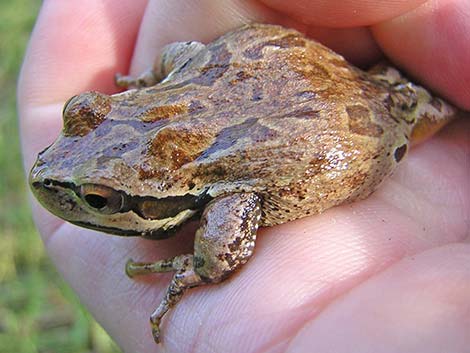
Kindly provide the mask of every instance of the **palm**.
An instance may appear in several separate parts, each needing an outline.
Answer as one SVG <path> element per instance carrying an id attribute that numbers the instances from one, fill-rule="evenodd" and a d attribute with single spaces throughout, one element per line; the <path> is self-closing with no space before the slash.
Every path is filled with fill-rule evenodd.
<path id="1" fill-rule="evenodd" d="M 366 200 L 330 210 L 324 214 L 261 230 L 255 255 L 242 271 L 224 284 L 191 290 L 163 322 L 163 349 L 173 352 L 199 351 L 203 352 L 284 351 L 324 351 L 332 344 L 349 352 L 351 343 L 383 346 L 396 344 L 393 334 L 416 339 L 416 331 L 404 324 L 422 316 L 420 303 L 428 304 L 426 315 L 438 315 L 439 303 L 445 302 L 452 316 L 451 325 L 440 325 L 436 319 L 424 334 L 429 342 L 443 334 L 449 342 L 462 342 L 462 320 L 468 320 L 468 316 L 457 315 L 455 305 L 468 311 L 468 290 L 457 285 L 470 277 L 468 237 L 469 191 L 469 124 L 461 119 L 451 125 L 435 138 L 414 149 L 392 178 L 385 182 L 381 189 Z M 150 352 L 155 350 L 146 318 L 158 303 L 169 280 L 166 274 L 130 280 L 124 274 L 124 264 L 128 258 L 149 261 L 187 252 L 192 249 L 191 226 L 171 240 L 156 242 L 107 236 L 65 224 L 36 206 L 35 216 L 50 253 L 59 268 L 97 318 L 126 351 Z M 111 91 L 112 74 L 126 66 L 122 59 L 128 56 L 133 44 L 110 51 L 119 58 L 111 70 L 97 70 L 104 50 L 101 46 L 89 60 L 94 71 L 87 80 L 73 73 L 69 82 L 58 82 L 59 89 L 39 101 L 31 99 L 31 92 L 42 92 L 28 70 L 32 58 L 27 58 L 20 89 L 20 100 L 27 167 L 36 152 L 52 140 L 42 127 L 46 124 L 57 132 L 60 127 L 60 103 L 49 105 L 51 101 L 64 101 L 68 95 L 91 88 Z M 360 42 L 371 51 L 359 56 L 346 46 L 341 49 L 363 63 L 370 61 L 378 54 L 371 38 L 367 37 Z M 155 55 L 142 49 L 143 43 L 137 46 L 132 68 L 138 72 Z M 135 31 L 143 7 L 128 5 L 134 10 L 127 26 Z M 143 29 L 141 43 L 153 38 L 155 43 L 165 40 Z M 463 96 L 445 88 L 443 93 L 459 102 Z M 57 47 L 65 47 L 64 39 L 55 38 Z M 49 33 L 52 29 L 44 26 L 36 30 Z M 33 40 L 33 47 L 44 45 Z M 207 39 L 188 37 L 187 33 L 182 39 Z M 336 341 L 339 334 L 345 339 Z M 45 131 L 39 137 L 36 131 Z M 355 29 L 350 33 L 363 33 Z M 132 34 L 124 34 L 131 40 Z"/>

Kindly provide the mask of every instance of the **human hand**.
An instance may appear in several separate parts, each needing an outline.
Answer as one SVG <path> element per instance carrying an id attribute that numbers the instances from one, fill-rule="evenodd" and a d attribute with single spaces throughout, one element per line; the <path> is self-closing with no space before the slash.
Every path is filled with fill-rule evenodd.
<path id="1" fill-rule="evenodd" d="M 417 351 L 464 351 L 469 345 L 470 295 L 469 194 L 469 122 L 461 118 L 433 139 L 413 149 L 397 171 L 378 191 L 366 200 L 332 209 L 322 214 L 260 231 L 255 255 L 241 271 L 223 284 L 192 289 L 163 321 L 163 345 L 157 349 L 169 352 L 284 352 Z M 278 23 L 306 32 L 359 64 L 371 64 L 380 58 L 382 51 L 405 72 L 462 108 L 470 110 L 470 39 L 470 4 L 465 1 L 429 1 L 417 8 L 423 1 L 390 2 L 384 1 L 328 2 L 290 1 L 288 10 L 282 1 L 247 2 L 181 1 L 146 1 L 85 1 L 78 6 L 71 2 L 44 2 L 23 68 L 18 92 L 25 166 L 29 169 L 38 151 L 53 141 L 60 131 L 62 105 L 69 96 L 91 89 L 107 93 L 114 93 L 113 74 L 129 69 L 134 76 L 149 66 L 165 44 L 180 40 L 198 40 L 206 42 L 247 21 Z M 156 348 L 149 330 L 147 318 L 160 300 L 169 281 L 167 274 L 131 280 L 124 275 L 124 263 L 130 258 L 149 261 L 189 252 L 192 247 L 192 230 L 187 228 L 175 238 L 158 242 L 101 235 L 60 221 L 34 203 L 35 218 L 49 253 L 61 272 L 93 314 L 126 352 L 154 352 Z"/>

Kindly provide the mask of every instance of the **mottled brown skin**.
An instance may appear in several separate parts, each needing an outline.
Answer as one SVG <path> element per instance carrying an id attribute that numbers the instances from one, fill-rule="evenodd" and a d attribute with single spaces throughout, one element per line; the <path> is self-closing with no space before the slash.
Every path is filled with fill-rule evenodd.
<path id="1" fill-rule="evenodd" d="M 136 88 L 110 96 L 91 91 L 72 98 L 64 108 L 64 131 L 56 142 L 40 154 L 31 172 L 30 181 L 35 195 L 51 212 L 75 224 L 115 234 L 164 238 L 188 219 L 200 216 L 201 222 L 196 234 L 194 253 L 152 263 L 129 262 L 126 268 L 129 275 L 153 272 L 176 271 L 166 296 L 151 317 L 154 338 L 158 343 L 160 321 L 169 308 L 177 303 L 187 288 L 222 281 L 247 261 L 253 252 L 258 226 L 270 226 L 321 212 L 333 206 L 367 197 L 396 167 L 407 153 L 411 135 L 424 136 L 451 119 L 456 110 L 421 87 L 411 83 L 394 69 L 382 64 L 365 73 L 347 63 L 340 55 L 292 30 L 270 25 L 247 25 L 205 45 L 197 42 L 177 43 L 168 46 L 154 68 L 137 78 L 117 76 L 116 81 L 120 86 Z"/>

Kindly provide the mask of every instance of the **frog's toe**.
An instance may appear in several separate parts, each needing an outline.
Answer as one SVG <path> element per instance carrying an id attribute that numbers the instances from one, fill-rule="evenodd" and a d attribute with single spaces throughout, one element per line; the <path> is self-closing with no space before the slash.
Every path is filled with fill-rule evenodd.
<path id="1" fill-rule="evenodd" d="M 159 325 L 158 324 L 154 324 L 151 319 L 152 331 L 152 335 L 154 340 L 157 344 L 161 343 L 161 338 Z"/>
<path id="2" fill-rule="evenodd" d="M 148 69 L 138 76 L 136 77 L 125 75 L 119 74 L 121 73 L 116 73 L 114 79 L 116 86 L 127 89 L 149 87 L 154 85 L 158 82 L 152 69 Z"/>
<path id="3" fill-rule="evenodd" d="M 129 259 L 126 263 L 125 267 L 125 271 L 126 275 L 130 278 L 133 278 L 136 274 L 134 270 L 134 265 L 135 267 L 136 262 L 135 262 L 131 259 Z"/>
<path id="4" fill-rule="evenodd" d="M 136 262 L 131 259 L 128 260 L 125 267 L 125 272 L 131 279 L 137 275 L 143 275 L 152 273 L 156 273 L 169 272 L 176 271 L 182 268 L 187 266 L 185 262 L 192 261 L 192 255 L 181 255 L 167 259 L 160 260 L 155 262 Z"/>
<path id="5" fill-rule="evenodd" d="M 126 88 L 126 89 L 133 85 L 135 83 L 135 79 L 133 77 L 125 75 L 123 75 L 120 73 L 116 73 L 114 77 L 114 82 L 117 87 Z"/>

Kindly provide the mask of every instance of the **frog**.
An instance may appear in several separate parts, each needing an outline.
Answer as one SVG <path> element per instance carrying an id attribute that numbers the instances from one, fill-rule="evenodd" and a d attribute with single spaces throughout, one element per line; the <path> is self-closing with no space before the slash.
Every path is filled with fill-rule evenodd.
<path id="1" fill-rule="evenodd" d="M 117 74 L 115 80 L 121 91 L 110 95 L 94 91 L 79 94 L 66 101 L 63 110 L 63 129 L 56 141 L 39 154 L 29 176 L 32 192 L 42 205 L 55 215 L 75 225 L 121 236 L 134 236 L 158 240 L 174 235 L 181 226 L 190 220 L 198 220 L 193 252 L 154 262 L 128 261 L 124 269 L 129 277 L 154 273 L 175 272 L 162 300 L 150 317 L 152 336 L 158 344 L 161 340 L 160 328 L 164 315 L 179 302 L 189 288 L 223 282 L 244 266 L 254 253 L 258 228 L 273 226 L 323 212 L 333 207 L 366 198 L 398 167 L 407 154 L 411 144 L 425 140 L 457 115 L 459 110 L 421 86 L 411 82 L 397 69 L 384 62 L 366 70 L 359 69 L 327 47 L 295 30 L 269 24 L 246 24 L 207 44 L 194 41 L 173 43 L 166 46 L 151 68 L 136 77 Z"/>

